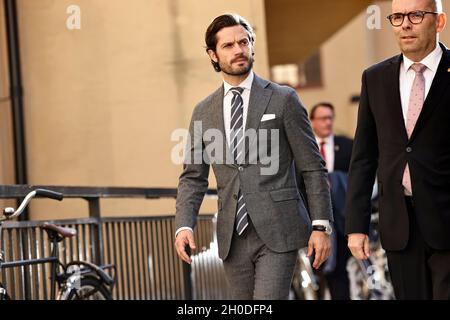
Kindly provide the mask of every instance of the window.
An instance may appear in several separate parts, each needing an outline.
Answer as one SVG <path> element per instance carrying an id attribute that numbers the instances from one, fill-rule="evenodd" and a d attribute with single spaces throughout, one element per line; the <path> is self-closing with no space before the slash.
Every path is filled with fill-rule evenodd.
<path id="1" fill-rule="evenodd" d="M 316 52 L 308 59 L 304 63 L 292 64 L 276 65 L 271 68 L 271 76 L 273 81 L 280 84 L 288 85 L 295 88 L 301 88 L 318 87 L 322 86 L 322 80 L 321 59 L 320 52 Z"/>

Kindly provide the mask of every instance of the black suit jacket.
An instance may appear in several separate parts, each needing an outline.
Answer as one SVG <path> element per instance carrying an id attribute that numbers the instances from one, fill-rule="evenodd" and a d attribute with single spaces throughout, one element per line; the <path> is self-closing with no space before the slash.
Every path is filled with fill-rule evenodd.
<path id="1" fill-rule="evenodd" d="M 428 245 L 436 249 L 450 250 L 450 62 L 450 51 L 440 44 L 444 52 L 433 82 L 410 140 L 407 135 L 402 112 L 399 85 L 399 71 L 403 56 L 399 55 L 371 67 L 363 72 L 361 98 L 349 176 L 349 182 L 346 205 L 346 233 L 368 233 L 370 218 L 370 199 L 376 171 L 379 185 L 379 217 L 381 242 L 386 250 L 401 250 L 406 247 L 409 237 L 409 220 L 404 198 L 404 189 L 402 185 L 402 176 L 407 162 L 409 163 L 416 216 L 423 236 Z"/>
<path id="2" fill-rule="evenodd" d="M 352 147 L 353 141 L 345 136 L 334 136 L 334 149 L 335 153 L 334 166 L 334 171 L 339 171 L 348 172 L 351 159 Z"/>

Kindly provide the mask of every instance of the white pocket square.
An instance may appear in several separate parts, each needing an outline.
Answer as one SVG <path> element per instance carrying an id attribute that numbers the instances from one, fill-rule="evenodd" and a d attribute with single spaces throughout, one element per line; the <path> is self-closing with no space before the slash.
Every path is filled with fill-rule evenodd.
<path id="1" fill-rule="evenodd" d="M 275 114 L 264 114 L 262 117 L 261 122 L 267 121 L 270 120 L 275 119 Z"/>

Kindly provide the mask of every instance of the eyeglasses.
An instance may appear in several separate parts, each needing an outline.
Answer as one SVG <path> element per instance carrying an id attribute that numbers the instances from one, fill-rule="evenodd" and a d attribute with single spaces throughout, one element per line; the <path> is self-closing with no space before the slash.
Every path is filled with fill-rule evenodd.
<path id="1" fill-rule="evenodd" d="M 324 116 L 322 117 L 315 117 L 311 120 L 324 121 L 328 121 L 326 120 L 330 121 L 334 120 L 334 116 Z"/>
<path id="2" fill-rule="evenodd" d="M 408 16 L 409 21 L 413 24 L 421 24 L 426 14 L 431 14 L 435 15 L 439 14 L 437 12 L 419 11 L 413 11 L 406 14 L 400 13 L 394 13 L 388 16 L 387 18 L 394 27 L 398 27 L 402 25 L 404 21 L 405 16 Z"/>

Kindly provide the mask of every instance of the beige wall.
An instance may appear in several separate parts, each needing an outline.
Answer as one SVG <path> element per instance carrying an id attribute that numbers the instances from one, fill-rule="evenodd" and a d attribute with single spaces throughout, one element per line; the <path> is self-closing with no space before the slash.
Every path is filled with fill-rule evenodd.
<path id="1" fill-rule="evenodd" d="M 215 16 L 230 11 L 240 12 L 256 26 L 257 36 L 255 70 L 264 77 L 268 74 L 263 0 L 244 1 L 234 0 L 209 1 L 205 0 L 76 0 L 42 0 L 36 1 L 18 0 L 25 96 L 26 133 L 30 184 L 101 186 L 175 187 L 182 167 L 171 163 L 171 149 L 176 143 L 169 140 L 174 129 L 188 126 L 192 110 L 196 103 L 221 85 L 221 78 L 213 71 L 203 47 L 205 29 Z M 129 214 L 174 213 L 174 200 L 107 200 L 102 202 L 103 212 L 108 215 Z M 83 201 L 70 200 L 56 204 L 38 201 L 31 212 L 31 218 L 59 218 L 85 215 L 87 206 Z M 67 17 L 66 8 L 73 3 L 81 7 L 81 30 L 68 30 L 65 25 Z M 209 201 L 203 210 L 213 213 L 216 209 L 215 201 Z"/>
<path id="2" fill-rule="evenodd" d="M 309 110 L 314 104 L 320 101 L 329 101 L 335 104 L 337 116 L 336 121 L 336 132 L 350 136 L 353 136 L 356 126 L 357 111 L 358 105 L 350 103 L 350 96 L 360 93 L 360 81 L 363 70 L 372 65 L 399 53 L 389 22 L 385 17 L 391 13 L 391 1 L 377 1 L 373 3 L 381 8 L 381 29 L 369 30 L 366 26 L 368 15 L 365 10 L 346 25 L 321 46 L 323 87 L 299 90 L 300 97 Z M 441 41 L 450 47 L 450 23 L 440 36 Z M 444 11 L 450 12 L 450 5 L 447 1 L 443 1 Z"/>

